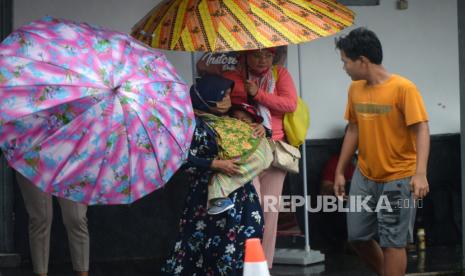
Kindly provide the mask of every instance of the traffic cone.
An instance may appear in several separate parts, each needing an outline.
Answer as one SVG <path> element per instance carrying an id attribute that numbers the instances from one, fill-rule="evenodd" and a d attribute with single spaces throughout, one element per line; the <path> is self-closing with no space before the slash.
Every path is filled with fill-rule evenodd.
<path id="1" fill-rule="evenodd" d="M 256 238 L 252 238 L 247 240 L 246 239 L 245 250 L 245 256 L 244 265 L 243 276 L 270 276 L 267 264 L 261 244 L 260 239 Z"/>

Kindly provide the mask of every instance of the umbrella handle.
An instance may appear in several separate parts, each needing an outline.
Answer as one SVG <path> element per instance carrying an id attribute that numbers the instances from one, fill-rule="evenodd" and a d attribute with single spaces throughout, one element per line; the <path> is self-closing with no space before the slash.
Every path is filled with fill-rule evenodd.
<path id="1" fill-rule="evenodd" d="M 248 68 L 247 57 L 245 57 L 244 60 L 244 70 L 243 78 L 244 87 L 246 82 L 248 79 L 249 81 L 249 72 Z M 249 95 L 247 93 L 247 100 L 248 104 L 253 105 L 257 104 L 256 103 L 253 98 Z"/>
<path id="2" fill-rule="evenodd" d="M 247 58 L 245 55 L 243 58 L 244 62 L 243 60 L 243 79 L 244 85 L 246 80 L 249 80 L 249 73 L 248 69 L 249 69 L 248 67 Z"/>

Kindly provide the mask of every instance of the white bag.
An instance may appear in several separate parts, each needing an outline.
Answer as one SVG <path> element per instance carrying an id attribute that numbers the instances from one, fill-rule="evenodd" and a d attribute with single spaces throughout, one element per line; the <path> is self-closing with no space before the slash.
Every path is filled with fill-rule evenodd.
<path id="1" fill-rule="evenodd" d="M 276 141 L 272 144 L 274 145 L 273 152 L 274 159 L 272 165 L 273 166 L 281 169 L 291 173 L 299 173 L 299 161 L 301 157 L 301 154 L 299 149 L 285 142 L 281 141 Z"/>

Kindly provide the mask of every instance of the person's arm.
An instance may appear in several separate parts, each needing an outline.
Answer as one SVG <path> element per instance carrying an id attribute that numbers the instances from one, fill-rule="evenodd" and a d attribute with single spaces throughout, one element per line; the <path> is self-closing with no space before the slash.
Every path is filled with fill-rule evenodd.
<path id="1" fill-rule="evenodd" d="M 206 158 L 200 158 L 189 154 L 188 161 L 191 166 L 194 166 L 205 169 L 211 169 L 215 171 L 219 171 L 231 176 L 231 175 L 240 174 L 239 166 L 235 160 L 225 160 Z"/>
<path id="2" fill-rule="evenodd" d="M 416 136 L 416 150 L 417 152 L 416 169 L 415 175 L 412 177 L 410 182 L 411 188 L 414 194 L 415 198 L 423 198 L 429 191 L 429 186 L 427 178 L 427 163 L 429 154 L 430 144 L 430 137 L 428 123 L 426 122 L 419 122 L 408 127 Z"/>
<path id="3" fill-rule="evenodd" d="M 196 127 L 194 131 L 189 151 L 187 159 L 187 165 L 191 167 L 198 167 L 204 169 L 210 169 L 214 158 L 213 157 L 209 158 L 202 156 L 198 153 L 199 149 L 203 146 L 204 142 L 204 138 L 205 132 L 209 135 L 214 135 L 205 124 L 203 120 L 196 118 Z M 214 144 L 209 146 L 215 146 Z"/>
<path id="4" fill-rule="evenodd" d="M 429 191 L 429 187 L 427 179 L 427 163 L 429 154 L 430 142 L 428 122 L 428 117 L 424 103 L 419 91 L 413 83 L 407 82 L 402 88 L 400 95 L 401 96 L 400 101 L 405 118 L 405 122 L 409 129 L 416 137 L 416 171 L 410 182 L 411 188 L 415 198 L 423 198 Z"/>
<path id="5" fill-rule="evenodd" d="M 345 196 L 345 187 L 346 181 L 344 173 L 347 166 L 350 162 L 358 146 L 358 127 L 357 123 L 349 123 L 349 126 L 345 135 L 340 155 L 337 167 L 336 166 L 335 176 L 334 191 L 337 196 Z"/>
<path id="6" fill-rule="evenodd" d="M 246 81 L 245 89 L 249 95 L 253 98 L 253 100 L 267 107 L 271 110 L 284 113 L 291 112 L 295 111 L 297 104 L 297 94 L 295 86 L 291 76 L 285 68 L 280 68 L 278 72 L 278 79 L 276 82 L 276 88 L 277 94 L 271 94 L 263 90 L 258 88 L 257 84 L 251 81 Z"/>
<path id="7" fill-rule="evenodd" d="M 261 124 L 257 123 L 252 123 L 251 126 L 253 129 L 253 130 L 255 137 L 264 137 L 271 138 L 272 134 L 271 130 L 267 128 Z"/>
<path id="8" fill-rule="evenodd" d="M 221 172 L 226 174 L 229 176 L 241 174 L 239 166 L 236 160 L 230 159 L 231 160 L 226 160 L 214 159 L 212 163 L 211 164 L 211 168 L 212 170 Z"/>
<path id="9" fill-rule="evenodd" d="M 193 166 L 205 169 L 207 169 L 211 167 L 213 160 L 214 159 L 208 158 L 203 158 L 197 157 L 193 155 L 189 152 L 188 158 L 187 160 L 190 166 Z"/>

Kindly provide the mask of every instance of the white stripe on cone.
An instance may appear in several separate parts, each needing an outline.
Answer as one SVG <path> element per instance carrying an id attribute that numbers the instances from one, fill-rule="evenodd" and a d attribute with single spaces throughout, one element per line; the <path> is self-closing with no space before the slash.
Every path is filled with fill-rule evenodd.
<path id="1" fill-rule="evenodd" d="M 260 239 L 256 238 L 251 238 L 246 240 L 245 245 L 244 267 L 243 276 L 270 276 L 269 272 L 268 267 Z"/>
<path id="2" fill-rule="evenodd" d="M 244 263 L 244 267 L 243 276 L 270 276 L 268 268 L 267 263 L 265 260 L 264 262 L 260 262 L 252 263 L 250 262 Z"/>

